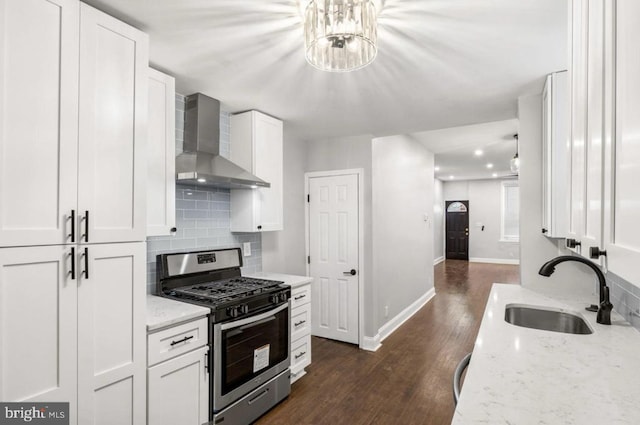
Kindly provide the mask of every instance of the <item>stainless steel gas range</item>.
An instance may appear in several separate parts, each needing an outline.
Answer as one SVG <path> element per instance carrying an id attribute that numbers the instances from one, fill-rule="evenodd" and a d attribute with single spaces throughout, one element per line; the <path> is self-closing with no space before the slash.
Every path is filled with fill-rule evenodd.
<path id="1" fill-rule="evenodd" d="M 231 249 L 162 254 L 157 256 L 157 295 L 210 308 L 209 323 L 209 341 L 210 349 L 209 370 L 212 375 L 210 381 L 210 419 L 214 424 L 237 425 L 249 424 L 290 394 L 289 368 L 290 364 L 290 310 L 289 306 L 290 288 L 277 281 L 241 277 L 242 256 L 239 248 Z"/>

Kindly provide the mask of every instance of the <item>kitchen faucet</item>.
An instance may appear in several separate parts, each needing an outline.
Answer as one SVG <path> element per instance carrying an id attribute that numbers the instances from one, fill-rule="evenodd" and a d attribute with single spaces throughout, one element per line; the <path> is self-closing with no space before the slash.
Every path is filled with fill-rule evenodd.
<path id="1" fill-rule="evenodd" d="M 600 269 L 595 264 L 588 260 L 580 257 L 567 255 L 565 256 L 559 256 L 545 263 L 540 269 L 538 273 L 543 276 L 548 277 L 552 275 L 555 271 L 555 266 L 563 262 L 570 261 L 575 261 L 589 266 L 596 273 L 599 283 L 599 296 L 600 300 L 597 312 L 597 323 L 607 325 L 611 325 L 610 314 L 613 307 L 609 297 L 609 288 L 606 284 L 606 280 L 604 275 Z"/>

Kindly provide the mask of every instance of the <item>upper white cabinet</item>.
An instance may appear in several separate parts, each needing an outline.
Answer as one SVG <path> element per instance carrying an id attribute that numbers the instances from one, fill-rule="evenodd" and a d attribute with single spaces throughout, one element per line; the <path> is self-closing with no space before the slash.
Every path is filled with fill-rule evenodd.
<path id="1" fill-rule="evenodd" d="M 570 174 L 569 159 L 569 134 L 568 130 L 570 118 L 569 111 L 568 84 L 567 71 L 552 73 L 547 77 L 543 92 L 543 214 L 542 233 L 549 237 L 563 238 L 567 236 L 568 229 Z"/>
<path id="2" fill-rule="evenodd" d="M 604 2 L 593 0 L 573 0 L 571 5 L 572 41 L 571 75 L 572 109 L 572 221 L 569 235 L 579 241 L 582 255 L 600 264 L 607 264 L 609 270 L 634 283 L 640 283 L 640 271 L 637 266 L 640 261 L 640 190 L 636 187 L 640 176 L 640 151 L 639 147 L 640 122 L 637 118 L 640 113 L 640 60 L 637 54 L 637 40 L 640 36 L 639 18 L 640 3 L 629 0 L 615 0 Z"/>
<path id="3" fill-rule="evenodd" d="M 640 191 L 638 184 L 640 177 L 640 59 L 638 53 L 638 41 L 640 37 L 640 2 L 632 0 L 605 1 L 605 89 L 604 140 L 605 144 L 604 229 L 603 246 L 607 253 L 608 269 L 635 284 L 640 286 L 640 222 Z"/>
<path id="4" fill-rule="evenodd" d="M 145 34 L 76 0 L 30 0 L 20 1 L 0 0 L 0 19 L 5 23 L 0 30 L 0 94 L 3 101 L 0 107 L 0 246 L 16 246 L 95 242 L 140 241 L 145 238 L 146 202 L 145 182 L 146 178 L 145 151 L 146 134 L 148 39 Z"/>
<path id="5" fill-rule="evenodd" d="M 240 232 L 274 231 L 283 229 L 283 122 L 255 110 L 231 116 L 231 137 L 230 160 L 271 184 L 271 188 L 262 188 L 251 190 L 231 190 L 231 232 Z"/>
<path id="6" fill-rule="evenodd" d="M 149 68 L 148 128 L 147 148 L 147 236 L 170 235 L 175 229 L 175 78 L 153 69 Z"/>
<path id="7" fill-rule="evenodd" d="M 8 246 L 70 243 L 72 226 L 71 211 L 77 209 L 78 85 L 78 47 L 80 3 L 76 0 L 0 0 L 0 135 L 0 246 Z"/>

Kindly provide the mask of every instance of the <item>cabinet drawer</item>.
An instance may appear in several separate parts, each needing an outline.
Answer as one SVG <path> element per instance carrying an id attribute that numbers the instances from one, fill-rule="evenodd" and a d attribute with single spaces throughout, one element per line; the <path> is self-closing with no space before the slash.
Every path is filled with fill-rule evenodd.
<path id="1" fill-rule="evenodd" d="M 148 335 L 148 367 L 203 346 L 208 343 L 208 335 L 207 318 L 203 318 L 198 320 L 185 323 L 166 329 Z"/>
<path id="2" fill-rule="evenodd" d="M 302 306 L 292 309 L 291 318 L 291 340 L 295 341 L 308 334 L 310 334 L 311 306 L 309 303 Z"/>
<path id="3" fill-rule="evenodd" d="M 311 286 L 312 285 L 308 284 L 303 286 L 292 289 L 291 296 L 291 304 L 292 310 L 299 306 L 306 304 L 310 302 Z"/>
<path id="4" fill-rule="evenodd" d="M 304 367 L 308 366 L 311 362 L 311 336 L 312 335 L 308 334 L 297 341 L 293 341 L 292 345 L 291 360 L 291 370 L 293 374 L 300 372 Z"/>

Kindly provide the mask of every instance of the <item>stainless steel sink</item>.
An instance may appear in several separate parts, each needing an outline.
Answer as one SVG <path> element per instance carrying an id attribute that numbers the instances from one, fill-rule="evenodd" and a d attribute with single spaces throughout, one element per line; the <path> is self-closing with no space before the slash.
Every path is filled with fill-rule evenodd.
<path id="1" fill-rule="evenodd" d="M 579 314 L 570 312 L 564 310 L 538 306 L 530 306 L 519 304 L 508 304 L 505 308 L 505 321 L 511 324 L 518 326 L 536 329 L 573 334 L 591 334 L 594 332 L 589 325 Z"/>

